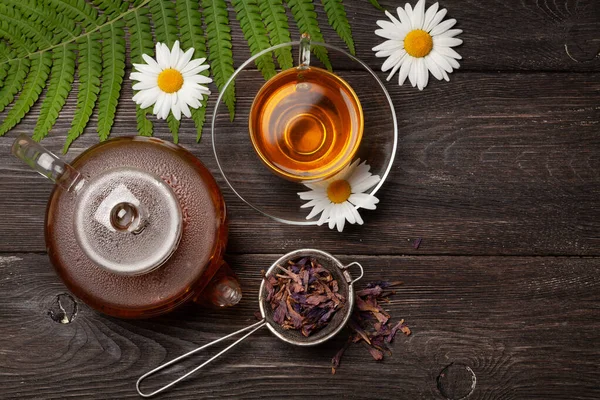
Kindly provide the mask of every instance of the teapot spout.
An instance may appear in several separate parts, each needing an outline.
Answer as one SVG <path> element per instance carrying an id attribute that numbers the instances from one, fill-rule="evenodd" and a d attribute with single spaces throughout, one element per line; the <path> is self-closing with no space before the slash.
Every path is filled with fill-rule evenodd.
<path id="1" fill-rule="evenodd" d="M 23 161 L 34 170 L 68 191 L 72 191 L 76 192 L 82 188 L 85 183 L 83 176 L 78 171 L 55 155 L 30 138 L 26 134 L 22 134 L 17 137 L 12 146 L 12 154 Z"/>

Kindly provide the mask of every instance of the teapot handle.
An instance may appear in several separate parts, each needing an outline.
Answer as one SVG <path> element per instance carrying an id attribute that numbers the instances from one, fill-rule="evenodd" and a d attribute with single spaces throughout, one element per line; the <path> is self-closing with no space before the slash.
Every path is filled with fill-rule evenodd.
<path id="1" fill-rule="evenodd" d="M 66 190 L 76 192 L 82 188 L 85 183 L 83 176 L 78 171 L 55 155 L 24 134 L 20 134 L 12 144 L 12 154 L 23 161 L 33 169 Z"/>

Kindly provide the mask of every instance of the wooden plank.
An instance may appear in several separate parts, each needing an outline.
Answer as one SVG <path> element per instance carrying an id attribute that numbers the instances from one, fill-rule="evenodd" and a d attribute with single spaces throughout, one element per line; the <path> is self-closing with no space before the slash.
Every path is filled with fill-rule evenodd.
<path id="1" fill-rule="evenodd" d="M 446 0 L 439 6 L 448 10 L 447 17 L 458 20 L 456 27 L 464 31 L 460 37 L 465 43 L 456 49 L 462 57 L 460 74 L 463 70 L 476 71 L 496 71 L 500 70 L 521 71 L 525 70 L 600 71 L 600 9 L 594 0 L 570 0 L 562 2 L 538 1 L 531 0 L 516 2 Z M 356 55 L 376 71 L 380 69 L 384 59 L 375 57 L 372 48 L 385 40 L 374 34 L 377 19 L 388 19 L 384 14 L 365 1 L 352 1 L 344 0 L 356 47 Z M 230 13 L 236 67 L 251 56 L 232 10 Z M 328 24 L 321 2 L 315 1 L 320 28 L 327 43 L 346 49 L 345 44 Z M 390 0 L 381 0 L 380 4 L 394 14 L 397 7 L 407 3 Z M 347 68 L 348 58 L 333 54 L 332 59 L 335 68 Z M 291 16 L 288 12 L 293 41 L 299 39 L 299 33 Z M 428 7 L 434 1 L 427 1 Z"/>
<path id="2" fill-rule="evenodd" d="M 394 167 L 380 194 L 379 211 L 364 213 L 366 225 L 350 227 L 341 235 L 326 228 L 285 226 L 257 213 L 238 199 L 221 178 L 212 153 L 209 122 L 202 143 L 196 144 L 193 122 L 183 120 L 180 136 L 182 143 L 203 161 L 216 176 L 225 195 L 230 215 L 230 250 L 239 253 L 263 253 L 289 250 L 301 246 L 317 246 L 341 253 L 378 254 L 466 254 L 577 255 L 600 255 L 598 194 L 600 190 L 600 138 L 597 133 L 600 120 L 600 75 L 546 73 L 520 74 L 470 73 L 420 92 L 410 88 L 387 85 L 395 104 L 399 122 L 399 146 Z M 51 185 L 8 154 L 16 132 L 32 132 L 38 108 L 16 129 L 0 141 L 0 207 L 3 211 L 0 251 L 43 251 L 43 220 Z M 127 82 L 112 135 L 117 136 L 135 133 L 135 108 L 126 98 L 132 96 Z M 52 150 L 60 152 L 75 108 L 72 96 L 52 134 L 43 144 Z M 245 133 L 247 128 L 243 116 L 253 100 L 247 92 L 240 91 L 235 129 Z M 67 157 L 71 159 L 96 141 L 93 121 L 86 134 L 76 141 Z M 376 106 L 371 89 L 358 86 L 365 110 Z M 156 136 L 169 139 L 168 126 L 162 121 L 155 124 Z M 425 239 L 417 251 L 411 243 L 418 237 Z M 255 72 L 248 85 L 259 85 L 261 80 Z M 214 95 L 208 108 L 211 113 L 216 99 Z M 269 190 L 258 184 L 256 190 Z"/>
<path id="3" fill-rule="evenodd" d="M 393 344 L 394 354 L 376 363 L 361 346 L 350 347 L 336 375 L 330 374 L 330 360 L 345 339 L 343 334 L 327 344 L 310 349 L 296 348 L 279 341 L 264 328 L 222 359 L 160 398 L 314 398 L 323 396 L 355 399 L 442 398 L 435 382 L 439 379 L 446 393 L 458 394 L 471 384 L 469 366 L 476 378 L 476 385 L 470 399 L 594 399 L 599 397 L 597 361 L 600 356 L 600 266 L 598 258 L 516 257 L 387 257 L 339 256 L 343 262 L 360 261 L 366 268 L 365 282 L 378 279 L 401 280 L 405 283 L 387 306 L 393 319 L 405 318 L 414 333 L 409 337 L 398 337 Z M 229 260 L 238 273 L 245 292 L 242 302 L 231 310 L 206 310 L 190 305 L 168 316 L 149 320 L 127 321 L 104 317 L 76 300 L 78 311 L 69 324 L 56 323 L 48 313 L 59 311 L 57 296 L 67 292 L 53 272 L 45 255 L 11 254 L 0 257 L 0 377 L 3 398 L 35 399 L 44 398 L 137 398 L 134 382 L 142 373 L 202 344 L 253 323 L 261 269 L 276 259 L 278 254 L 231 256 Z M 69 311 L 73 306 L 64 295 L 60 305 Z M 204 359 L 207 355 L 196 358 L 188 367 Z M 153 385 L 167 381 L 162 376 Z"/>

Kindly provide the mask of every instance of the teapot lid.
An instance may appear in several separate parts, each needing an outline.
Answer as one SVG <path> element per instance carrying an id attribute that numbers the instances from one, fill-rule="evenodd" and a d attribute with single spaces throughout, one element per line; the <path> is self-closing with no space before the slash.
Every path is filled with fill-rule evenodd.
<path id="1" fill-rule="evenodd" d="M 177 198 L 172 190 L 164 181 L 152 174 L 136 168 L 122 167 L 108 170 L 90 179 L 86 179 L 85 184 L 78 192 L 74 215 L 74 230 L 77 241 L 83 251 L 95 264 L 113 273 L 125 275 L 137 275 L 149 272 L 163 264 L 170 257 L 177 247 L 182 233 L 182 213 Z"/>

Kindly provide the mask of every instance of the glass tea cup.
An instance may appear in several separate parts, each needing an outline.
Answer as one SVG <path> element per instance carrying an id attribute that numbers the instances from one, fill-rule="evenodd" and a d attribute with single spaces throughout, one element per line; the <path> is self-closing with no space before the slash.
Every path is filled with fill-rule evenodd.
<path id="1" fill-rule="evenodd" d="M 305 203 L 296 193 L 308 190 L 303 184 L 310 182 L 284 179 L 267 167 L 256 151 L 249 134 L 250 107 L 259 91 L 265 86 L 265 81 L 254 65 L 259 58 L 273 55 L 284 50 L 291 54 L 300 54 L 306 57 L 310 54 L 301 50 L 301 41 L 294 41 L 276 45 L 255 54 L 240 65 L 221 90 L 212 115 L 211 130 L 212 146 L 219 169 L 229 187 L 242 201 L 259 212 L 281 223 L 297 225 L 317 225 L 318 216 L 307 220 L 308 209 L 300 207 Z M 374 196 L 385 183 L 394 161 L 398 142 L 398 126 L 395 109 L 386 87 L 377 74 L 366 63 L 355 56 L 333 45 L 311 41 L 310 47 L 321 54 L 328 54 L 334 73 L 349 85 L 357 96 L 363 113 L 363 133 L 356 151 L 349 161 L 362 160 L 370 166 L 370 172 L 381 177 L 380 182 L 365 192 Z M 235 117 L 233 119 L 223 101 L 235 86 L 237 102 Z M 314 57 L 310 60 L 310 67 L 324 67 L 318 58 Z M 298 65 L 304 64 L 302 58 Z M 290 69 L 297 70 L 298 66 Z"/>
<path id="2" fill-rule="evenodd" d="M 262 162 L 275 174 L 291 181 L 300 182 L 314 182 L 333 176 L 350 163 L 357 151 L 363 134 L 363 113 L 359 98 L 349 84 L 336 74 L 310 64 L 311 45 L 309 35 L 303 35 L 299 47 L 299 66 L 278 73 L 264 84 L 255 97 L 250 110 L 248 128 L 253 147 Z"/>

